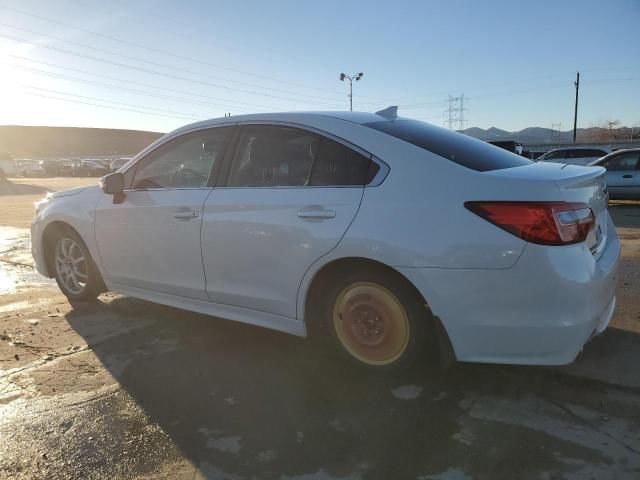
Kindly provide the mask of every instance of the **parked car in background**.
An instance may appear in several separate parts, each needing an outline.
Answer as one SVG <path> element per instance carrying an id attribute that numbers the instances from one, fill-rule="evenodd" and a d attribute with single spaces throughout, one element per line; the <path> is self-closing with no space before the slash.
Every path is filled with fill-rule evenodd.
<path id="1" fill-rule="evenodd" d="M 74 160 L 65 158 L 58 160 L 58 175 L 63 176 L 73 176 L 74 164 Z"/>
<path id="2" fill-rule="evenodd" d="M 76 176 L 97 177 L 105 175 L 111 172 L 110 171 L 109 168 L 105 161 L 98 159 L 83 159 L 85 160 L 75 161 L 73 168 L 73 175 Z"/>
<path id="3" fill-rule="evenodd" d="M 426 349 L 460 361 L 523 364 L 565 364 L 573 361 L 590 338 L 604 331 L 613 315 L 620 244 L 607 208 L 603 168 L 536 163 L 479 140 L 412 119 L 399 118 L 392 108 L 377 113 L 343 112 L 260 114 L 214 119 L 187 126 L 162 137 L 137 155 L 124 170 L 105 176 L 99 185 L 54 193 L 38 203 L 31 233 L 33 255 L 39 272 L 54 279 L 71 302 L 93 300 L 106 289 L 147 300 L 299 335 L 325 335 L 336 351 L 355 362 L 375 369 L 400 369 L 418 360 Z"/>
<path id="4" fill-rule="evenodd" d="M 16 164 L 13 158 L 9 152 L 0 152 L 0 181 L 4 180 L 8 177 L 12 176 L 16 176 L 18 172 Z"/>
<path id="5" fill-rule="evenodd" d="M 42 177 L 46 175 L 46 171 L 44 167 L 44 160 L 38 160 L 24 159 L 17 162 L 18 172 L 24 177 Z"/>
<path id="6" fill-rule="evenodd" d="M 612 153 L 590 164 L 590 166 L 599 166 L 606 168 L 605 180 L 610 197 L 614 199 L 640 199 L 640 148 L 634 149 L 619 149 Z"/>
<path id="7" fill-rule="evenodd" d="M 587 165 L 591 163 L 595 160 L 608 154 L 607 150 L 594 148 L 577 148 L 560 148 L 551 150 L 536 159 L 539 162 L 547 162 L 562 163 L 572 165 Z"/>
<path id="8" fill-rule="evenodd" d="M 511 141 L 491 141 L 487 143 L 489 143 L 496 146 L 516 154 L 521 155 L 523 154 L 523 144 L 519 142 Z"/>
<path id="9" fill-rule="evenodd" d="M 121 157 L 123 158 L 119 158 L 112 160 L 110 164 L 110 168 L 111 172 L 114 172 L 118 170 L 123 166 L 129 161 L 130 161 L 132 157 Z"/>

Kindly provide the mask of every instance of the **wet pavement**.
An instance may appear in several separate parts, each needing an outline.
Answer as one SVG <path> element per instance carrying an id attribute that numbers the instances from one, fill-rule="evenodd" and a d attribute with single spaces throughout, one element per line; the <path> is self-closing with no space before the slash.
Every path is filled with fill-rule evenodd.
<path id="1" fill-rule="evenodd" d="M 640 389 L 634 384 L 640 352 L 640 334 L 612 329 L 587 346 L 583 358 L 569 369 L 472 365 L 460 365 L 445 371 L 424 367 L 392 377 L 347 366 L 308 340 L 112 294 L 103 295 L 99 304 L 72 308 L 51 281 L 37 276 L 29 265 L 27 231 L 7 228 L 0 230 L 0 479 L 158 479 L 434 479 L 438 480 L 499 479 L 640 479 Z M 607 354 L 608 367 L 598 358 Z"/>

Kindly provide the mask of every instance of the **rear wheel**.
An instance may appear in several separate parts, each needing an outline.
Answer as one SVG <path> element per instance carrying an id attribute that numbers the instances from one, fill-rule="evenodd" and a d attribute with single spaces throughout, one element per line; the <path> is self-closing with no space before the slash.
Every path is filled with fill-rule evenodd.
<path id="1" fill-rule="evenodd" d="M 52 264 L 56 281 L 60 289 L 71 302 L 88 301 L 95 300 L 100 293 L 101 279 L 93 261 L 84 243 L 76 233 L 71 231 L 64 231 L 59 233 L 54 240 L 52 252 L 53 256 Z"/>
<path id="2" fill-rule="evenodd" d="M 400 370 L 408 367 L 414 363 L 423 349 L 427 348 L 426 339 L 426 328 L 431 319 L 428 311 L 415 293 L 400 279 L 392 275 L 373 269 L 367 272 L 347 274 L 341 278 L 335 279 L 328 293 L 324 315 L 328 328 L 338 349 L 350 359 L 363 366 L 379 370 Z"/>

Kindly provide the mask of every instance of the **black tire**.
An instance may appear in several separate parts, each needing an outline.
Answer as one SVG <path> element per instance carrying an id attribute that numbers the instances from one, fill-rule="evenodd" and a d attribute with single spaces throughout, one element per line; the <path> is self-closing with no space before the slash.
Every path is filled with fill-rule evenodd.
<path id="1" fill-rule="evenodd" d="M 333 275 L 319 299 L 317 312 L 322 320 L 331 344 L 344 358 L 357 365 L 376 371 L 398 372 L 409 368 L 436 346 L 432 315 L 420 297 L 406 282 L 400 275 L 374 267 L 365 267 L 352 271 Z M 391 349 L 385 336 L 394 336 Z M 384 302 L 378 303 L 375 297 L 384 298 Z M 370 337 L 362 337 L 368 330 Z M 406 332 L 399 335 L 392 332 Z M 381 336 L 383 341 L 376 343 Z M 397 308 L 402 308 L 403 315 Z M 395 315 L 389 313 L 396 311 Z"/>
<path id="2" fill-rule="evenodd" d="M 50 267 L 60 289 L 72 304 L 82 302 L 93 302 L 104 289 L 104 285 L 99 272 L 85 244 L 79 235 L 74 230 L 66 229 L 57 232 L 53 237 L 49 246 L 49 255 L 51 255 Z M 68 245 L 68 241 L 72 241 L 75 246 L 72 250 L 72 255 L 77 252 L 78 248 L 85 260 L 85 268 L 81 271 L 86 274 L 86 281 L 82 282 L 84 284 L 78 284 L 82 288 L 74 290 L 68 285 L 69 281 L 61 271 L 61 267 L 56 258 L 57 253 L 62 244 Z"/>

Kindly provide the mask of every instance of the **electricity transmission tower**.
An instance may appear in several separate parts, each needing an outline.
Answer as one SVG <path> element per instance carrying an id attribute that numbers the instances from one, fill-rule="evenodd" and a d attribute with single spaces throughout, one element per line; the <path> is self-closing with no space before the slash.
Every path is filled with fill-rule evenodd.
<path id="1" fill-rule="evenodd" d="M 463 92 L 461 95 L 455 97 L 450 94 L 447 101 L 448 105 L 448 108 L 446 112 L 449 116 L 445 121 L 446 126 L 451 130 L 460 130 L 464 129 L 466 123 L 465 112 L 469 109 L 465 107 L 465 97 Z"/>

